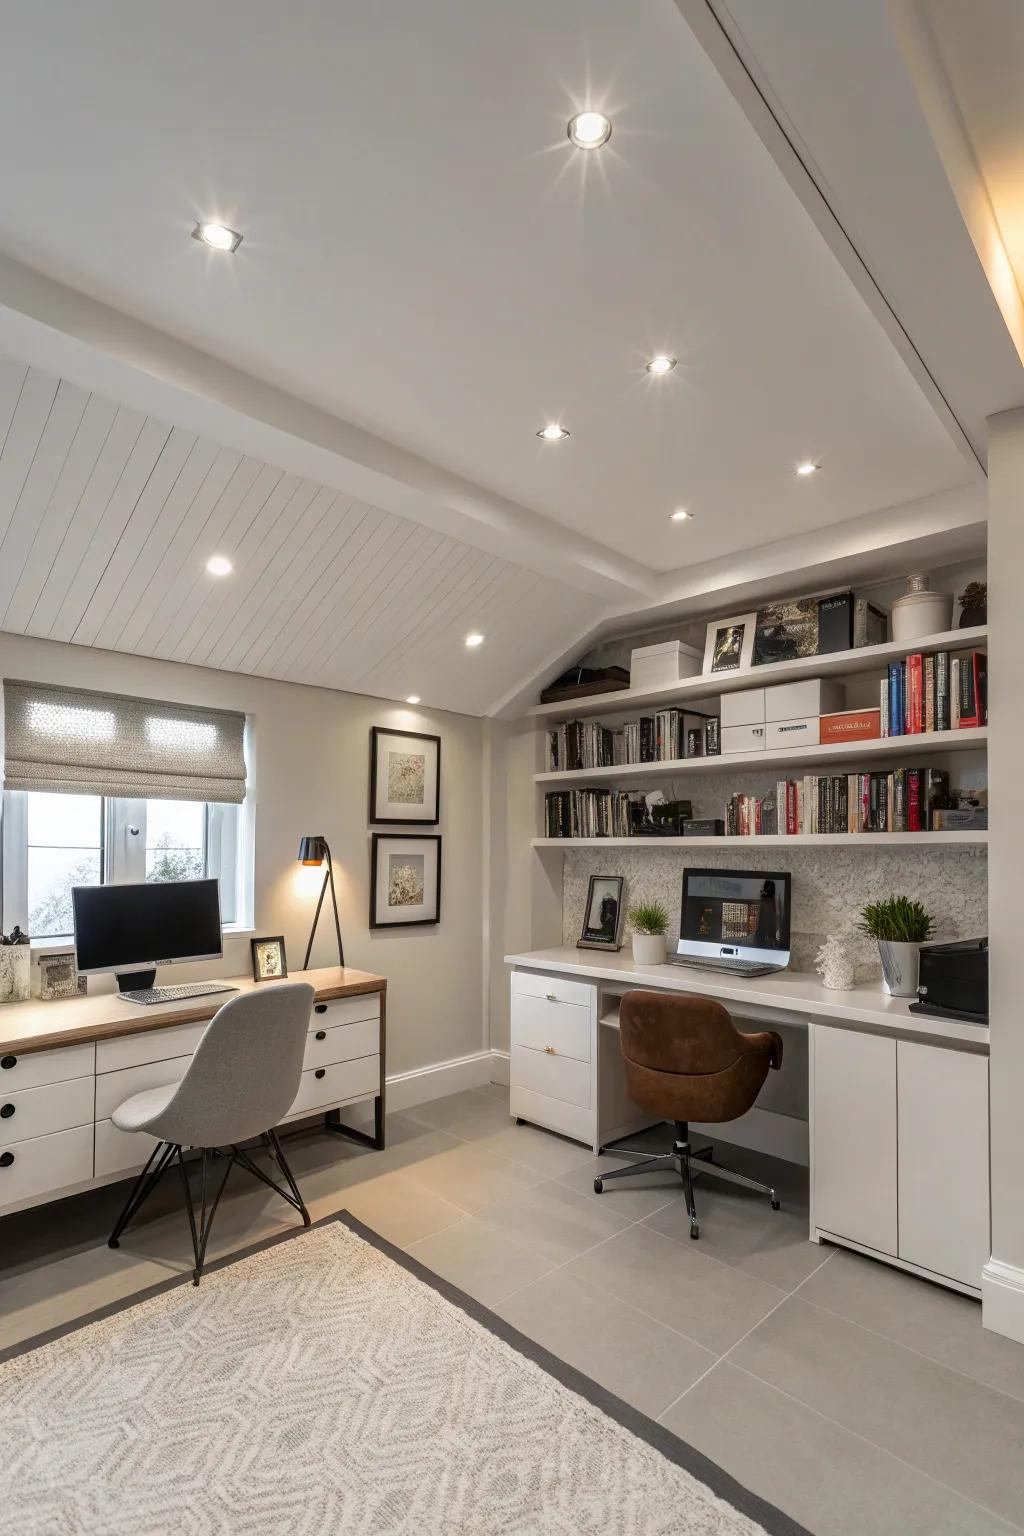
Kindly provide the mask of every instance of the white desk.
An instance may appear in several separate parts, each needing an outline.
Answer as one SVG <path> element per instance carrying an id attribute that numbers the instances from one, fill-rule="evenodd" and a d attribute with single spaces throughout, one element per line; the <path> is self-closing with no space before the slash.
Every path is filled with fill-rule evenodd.
<path id="1" fill-rule="evenodd" d="M 758 1103 L 742 1121 L 693 1129 L 809 1162 L 811 1175 L 811 1239 L 839 1242 L 978 1297 L 982 1267 L 990 1255 L 988 1164 L 988 1027 L 909 1013 L 907 1001 L 886 996 L 879 983 L 841 992 L 824 989 L 817 977 L 786 971 L 759 978 L 740 978 L 672 966 L 638 967 L 627 952 L 604 954 L 567 947 L 507 955 L 512 988 L 510 1071 L 512 1114 L 598 1147 L 650 1123 L 632 1107 L 624 1088 L 617 1031 L 617 1009 L 623 993 L 634 988 L 715 996 L 743 1023 L 778 1028 L 789 1050 L 806 1042 L 806 1123 L 802 1103 L 781 1113 L 771 1107 L 776 1074 L 771 1073 Z"/>

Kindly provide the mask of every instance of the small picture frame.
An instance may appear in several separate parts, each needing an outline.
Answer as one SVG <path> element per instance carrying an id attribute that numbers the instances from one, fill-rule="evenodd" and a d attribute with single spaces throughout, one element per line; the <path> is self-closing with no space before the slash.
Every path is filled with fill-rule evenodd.
<path id="1" fill-rule="evenodd" d="M 590 875 L 581 936 L 577 943 L 577 948 L 585 948 L 617 951 L 621 946 L 621 937 L 625 914 L 623 895 L 624 889 L 624 876 Z"/>
<path id="2" fill-rule="evenodd" d="M 250 941 L 254 982 L 275 981 L 286 979 L 288 974 L 284 936 L 273 937 L 254 938 Z"/>
<path id="3" fill-rule="evenodd" d="M 441 908 L 441 836 L 425 834 L 404 835 L 373 833 L 372 840 L 369 925 L 372 930 L 439 923 Z"/>
<path id="4" fill-rule="evenodd" d="M 57 1000 L 87 995 L 87 978 L 77 974 L 74 951 L 39 955 L 40 990 L 39 995 L 41 1000 Z"/>
<path id="5" fill-rule="evenodd" d="M 749 613 L 740 616 L 715 620 L 707 625 L 703 669 L 704 674 L 751 670 L 752 664 L 757 613 Z"/>
<path id="6" fill-rule="evenodd" d="M 370 823 L 400 825 L 436 825 L 440 818 L 440 762 L 441 740 L 439 736 L 372 726 L 371 737 L 369 818 Z"/>

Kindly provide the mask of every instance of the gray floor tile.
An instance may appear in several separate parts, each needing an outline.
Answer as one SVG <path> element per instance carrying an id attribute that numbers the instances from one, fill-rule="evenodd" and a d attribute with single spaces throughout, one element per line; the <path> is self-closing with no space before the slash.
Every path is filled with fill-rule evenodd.
<path id="1" fill-rule="evenodd" d="M 980 1303 L 858 1254 L 837 1249 L 827 1267 L 801 1288 L 801 1299 L 825 1308 L 1024 1401 L 1024 1346 L 983 1328 Z"/>
<path id="2" fill-rule="evenodd" d="M 0 1349 L 19 1343 L 57 1326 L 62 1326 L 168 1278 L 170 1272 L 165 1264 L 125 1251 L 114 1253 L 103 1244 L 0 1280 Z"/>
<path id="3" fill-rule="evenodd" d="M 662 1417 L 661 1423 L 818 1536 L 1006 1536 L 1010 1528 L 1000 1519 L 946 1489 L 937 1482 L 773 1388 L 722 1361 Z"/>
<path id="4" fill-rule="evenodd" d="M 508 1237 L 522 1242 L 554 1263 L 561 1264 L 619 1232 L 627 1225 L 624 1219 L 602 1207 L 600 1202 L 585 1197 L 554 1182 L 545 1182 L 519 1197 L 484 1209 L 480 1214 L 482 1220 Z"/>
<path id="5" fill-rule="evenodd" d="M 462 1121 L 484 1119 L 494 1130 L 509 1121 L 507 1104 L 482 1090 L 471 1089 L 422 1104 L 403 1113 L 422 1123 L 438 1129 L 448 1129 Z"/>
<path id="6" fill-rule="evenodd" d="M 629 1220 L 640 1220 L 683 1198 L 682 1182 L 674 1170 L 636 1173 L 624 1179 L 608 1181 L 601 1196 L 594 1195 L 593 1178 L 599 1173 L 626 1166 L 629 1161 L 613 1154 L 605 1154 L 589 1160 L 570 1172 L 560 1176 L 559 1182 L 579 1192 L 600 1200 L 608 1207 Z"/>
<path id="7" fill-rule="evenodd" d="M 480 1091 L 503 1101 L 506 1106 L 508 1106 L 510 1091 L 508 1084 L 494 1083 L 483 1084 Z"/>
<path id="8" fill-rule="evenodd" d="M 396 1172 L 352 1186 L 345 1194 L 341 1206 L 374 1231 L 396 1245 L 403 1247 L 464 1219 L 467 1213 L 461 1208 L 429 1190 L 403 1172 Z"/>
<path id="9" fill-rule="evenodd" d="M 464 1122 L 452 1127 L 452 1133 L 457 1136 L 464 1136 L 486 1146 L 489 1150 L 524 1165 L 546 1178 L 556 1178 L 585 1164 L 592 1155 L 585 1146 L 550 1132 L 527 1125 L 508 1124 L 497 1130 L 481 1130 L 476 1121 Z"/>
<path id="10" fill-rule="evenodd" d="M 785 1293 L 745 1273 L 700 1254 L 697 1242 L 685 1247 L 641 1225 L 632 1226 L 591 1253 L 584 1254 L 570 1266 L 573 1272 L 680 1332 L 718 1354 L 729 1349 L 783 1299 Z"/>
<path id="11" fill-rule="evenodd" d="M 732 1361 L 982 1505 L 1020 1524 L 1024 1519 L 1024 1404 L 961 1375 L 843 1319 L 791 1297 L 737 1347 Z"/>
<path id="12" fill-rule="evenodd" d="M 410 1254 L 432 1270 L 489 1308 L 556 1267 L 553 1261 L 516 1238 L 510 1237 L 473 1216 L 408 1246 Z"/>
<path id="13" fill-rule="evenodd" d="M 435 1153 L 410 1164 L 406 1170 L 408 1176 L 467 1211 L 476 1211 L 519 1194 L 541 1182 L 542 1176 L 532 1170 L 490 1151 L 485 1144 L 456 1142 L 452 1147 Z"/>
<path id="14" fill-rule="evenodd" d="M 715 1357 L 695 1344 L 627 1306 L 609 1302 L 608 1296 L 563 1268 L 526 1287 L 495 1308 L 502 1317 L 538 1343 L 644 1413 L 654 1417 L 711 1366 Z"/>

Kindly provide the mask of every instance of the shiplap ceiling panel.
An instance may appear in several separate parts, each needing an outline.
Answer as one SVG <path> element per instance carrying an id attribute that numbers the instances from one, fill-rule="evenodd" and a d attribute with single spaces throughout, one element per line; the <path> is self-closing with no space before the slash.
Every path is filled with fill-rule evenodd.
<path id="1" fill-rule="evenodd" d="M 576 590 L 450 536 L 94 394 L 69 381 L 0 355 L 0 629 L 83 645 L 398 698 L 415 691 L 426 704 L 483 714 L 550 655 L 572 643 L 593 616 L 593 600 Z M 205 570 L 214 553 L 226 555 L 234 569 L 220 581 Z M 463 639 L 471 628 L 486 633 L 486 646 L 468 652 Z"/>

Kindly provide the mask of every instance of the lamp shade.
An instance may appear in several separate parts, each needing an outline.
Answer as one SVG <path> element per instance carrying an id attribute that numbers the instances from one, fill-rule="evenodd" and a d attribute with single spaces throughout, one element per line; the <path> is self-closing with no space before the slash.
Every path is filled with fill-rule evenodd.
<path id="1" fill-rule="evenodd" d="M 298 859 L 303 865 L 320 866 L 328 855 L 327 841 L 321 836 L 303 836 L 300 841 Z"/>

